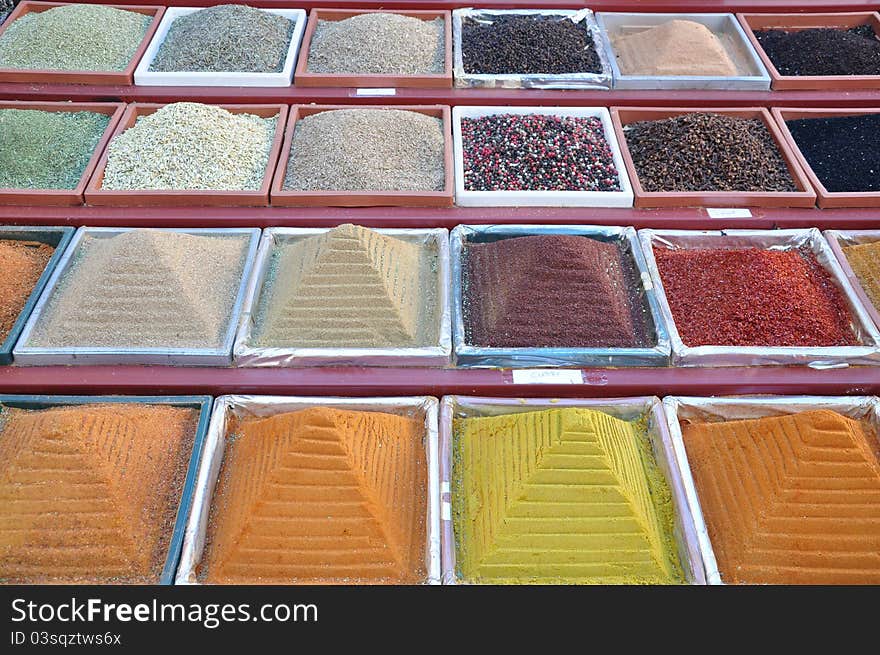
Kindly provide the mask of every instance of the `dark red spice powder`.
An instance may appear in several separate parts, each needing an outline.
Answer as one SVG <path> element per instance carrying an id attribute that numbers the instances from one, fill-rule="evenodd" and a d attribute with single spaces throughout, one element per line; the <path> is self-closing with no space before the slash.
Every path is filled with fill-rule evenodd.
<path id="1" fill-rule="evenodd" d="M 4 341 L 9 334 L 54 251 L 53 246 L 43 243 L 14 240 L 2 240 L 0 244 L 0 342 Z"/>
<path id="2" fill-rule="evenodd" d="M 799 249 L 784 250 L 744 249 L 681 249 L 655 248 L 654 253 L 665 292 L 682 341 L 689 346 L 715 345 L 734 346 L 832 346 L 857 345 L 843 295 L 835 285 L 831 276 L 818 262 L 813 253 Z"/>

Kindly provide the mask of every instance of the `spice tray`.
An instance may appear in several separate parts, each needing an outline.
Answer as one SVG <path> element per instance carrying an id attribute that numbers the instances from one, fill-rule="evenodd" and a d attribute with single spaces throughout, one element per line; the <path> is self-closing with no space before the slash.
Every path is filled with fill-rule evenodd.
<path id="1" fill-rule="evenodd" d="M 444 44 L 445 54 L 443 73 L 414 75 L 397 75 L 350 73 L 326 73 L 308 72 L 308 61 L 311 43 L 319 21 L 340 21 L 363 14 L 369 13 L 388 12 L 384 9 L 372 10 L 344 10 L 316 8 L 311 10 L 301 50 L 302 56 L 297 63 L 295 77 L 295 85 L 301 87 L 348 87 L 369 88 L 373 87 L 394 88 L 451 88 L 453 79 L 452 62 L 452 20 L 450 11 L 393 11 L 392 13 L 427 21 L 432 21 L 441 17 L 444 21 Z"/>
<path id="2" fill-rule="evenodd" d="M 205 453 L 200 466 L 192 508 L 187 521 L 182 554 L 176 577 L 176 584 L 200 584 L 199 577 L 213 495 L 229 437 L 227 433 L 230 421 L 236 417 L 264 417 L 319 406 L 352 410 L 385 412 L 410 417 L 422 417 L 425 423 L 424 442 L 428 472 L 425 564 L 427 573 L 425 584 L 440 584 L 440 497 L 438 451 L 438 400 L 432 397 L 391 397 L 357 398 L 236 395 L 226 395 L 216 398 L 206 441 Z"/>
<path id="3" fill-rule="evenodd" d="M 156 32 L 134 72 L 134 84 L 139 85 L 166 86 L 259 87 L 283 87 L 290 86 L 306 22 L 306 12 L 301 9 L 287 9 L 261 8 L 266 12 L 284 17 L 294 22 L 294 26 L 281 72 L 264 73 L 244 72 L 198 72 L 192 71 L 166 72 L 149 70 L 175 19 L 197 12 L 203 8 L 195 7 L 168 7 Z"/>
<path id="4" fill-rule="evenodd" d="M 831 90 L 880 89 L 880 75 L 867 75 L 793 76 L 781 75 L 757 40 L 754 32 L 769 29 L 783 29 L 789 31 L 796 31 L 813 28 L 832 28 L 845 29 L 871 24 L 880 39 L 880 15 L 876 12 L 841 12 L 839 13 L 790 13 L 784 14 L 738 13 L 737 16 L 747 36 L 769 73 L 773 90 Z"/>
<path id="5" fill-rule="evenodd" d="M 862 284 L 850 265 L 842 247 L 872 243 L 880 240 L 880 230 L 825 230 L 824 234 L 837 260 L 844 275 L 851 286 L 856 296 L 875 325 L 880 329 L 880 313 L 868 296 Z"/>
<path id="6" fill-rule="evenodd" d="M 554 107 L 481 107 L 455 106 L 452 111 L 455 177 L 455 201 L 457 206 L 468 207 L 560 206 L 565 207 L 633 207 L 633 190 L 619 143 L 607 109 L 603 107 L 582 107 L 576 108 Z M 612 151 L 614 167 L 617 171 L 621 191 L 475 191 L 465 189 L 464 158 L 461 122 L 463 118 L 474 118 L 501 114 L 532 115 L 547 115 L 565 117 L 598 117 L 603 125 L 605 138 Z"/>
<path id="7" fill-rule="evenodd" d="M 453 339 L 456 365 L 464 367 L 501 368 L 551 367 L 605 367 L 668 366 L 671 349 L 669 335 L 635 230 L 629 227 L 508 225 L 458 225 L 451 233 Z M 559 348 L 541 347 L 529 348 L 483 347 L 471 345 L 466 342 L 463 313 L 464 295 L 463 291 L 464 249 L 466 243 L 487 243 L 509 238 L 534 235 L 560 235 L 578 235 L 608 242 L 620 242 L 632 257 L 641 278 L 641 295 L 649 310 L 656 342 L 652 348 Z"/>
<path id="8" fill-rule="evenodd" d="M 804 156 L 785 122 L 791 120 L 852 116 L 870 114 L 880 114 L 880 108 L 829 109 L 825 108 L 772 108 L 771 111 L 786 141 L 816 192 L 818 197 L 817 203 L 820 208 L 869 207 L 880 207 L 880 191 L 868 192 L 831 192 L 822 183 Z"/>
<path id="9" fill-rule="evenodd" d="M 49 244 L 55 249 L 46 266 L 36 283 L 19 315 L 6 338 L 0 346 L 0 365 L 6 365 L 11 363 L 13 359 L 12 350 L 20 335 L 29 316 L 33 310 L 41 293 L 51 276 L 53 271 L 61 259 L 75 231 L 72 227 L 5 226 L 4 226 L 0 230 L 0 240 L 30 241 Z"/>
<path id="10" fill-rule="evenodd" d="M 733 90 L 768 90 L 770 86 L 770 77 L 761 61 L 753 49 L 736 17 L 732 13 L 692 14 L 598 12 L 596 16 L 603 45 L 612 69 L 615 89 L 685 89 L 689 88 Z M 685 20 L 705 25 L 719 38 L 740 74 L 735 76 L 669 75 L 625 75 L 621 73 L 610 35 L 629 35 L 664 24 L 672 20 Z"/>
<path id="11" fill-rule="evenodd" d="M 212 396 L 86 396 L 22 395 L 0 395 L 0 410 L 3 406 L 31 410 L 37 410 L 60 406 L 96 404 L 138 403 L 192 408 L 199 410 L 199 417 L 181 497 L 174 524 L 167 557 L 160 577 L 157 583 L 163 585 L 173 584 L 180 557 L 187 517 L 190 515 L 198 472 L 211 414 Z"/>
<path id="12" fill-rule="evenodd" d="M 88 205 L 105 206 L 267 206 L 269 201 L 269 190 L 282 142 L 287 115 L 287 105 L 217 105 L 234 114 L 250 114 L 266 118 L 277 117 L 274 136 L 270 150 L 265 174 L 260 190 L 106 190 L 102 187 L 110 146 L 103 153 L 85 190 L 85 200 Z M 154 113 L 165 105 L 149 103 L 134 103 L 129 105 L 117 124 L 111 140 L 134 125 L 139 117 Z"/>
<path id="13" fill-rule="evenodd" d="M 831 248 L 818 229 L 700 231 L 643 229 L 639 231 L 639 237 L 648 268 L 670 336 L 672 347 L 672 363 L 676 366 L 711 366 L 806 365 L 815 368 L 828 368 L 859 364 L 876 364 L 880 358 L 880 335 L 846 277 Z M 833 281 L 844 297 L 851 319 L 851 326 L 860 346 L 804 347 L 754 347 L 711 345 L 690 347 L 684 344 L 675 323 L 654 256 L 654 247 L 678 249 L 725 248 L 758 248 L 776 250 L 806 248 L 815 255 L 819 264 L 830 274 Z"/>
<path id="14" fill-rule="evenodd" d="M 265 282 L 271 270 L 276 249 L 281 244 L 291 243 L 328 232 L 330 228 L 266 228 L 263 233 L 253 270 L 248 285 L 242 312 L 239 321 L 234 350 L 234 361 L 237 366 L 261 367 L 346 366 L 445 366 L 449 364 L 452 349 L 449 280 L 449 250 L 448 231 L 444 228 L 422 229 L 376 229 L 378 233 L 429 248 L 436 253 L 435 286 L 436 299 L 437 339 L 434 344 L 420 347 L 382 348 L 364 348 L 342 347 L 331 348 L 297 347 L 263 347 L 250 344 L 260 307 L 260 301 Z"/>
<path id="15" fill-rule="evenodd" d="M 146 48 L 157 28 L 165 10 L 165 7 L 130 5 L 104 5 L 112 8 L 134 12 L 154 17 L 127 67 L 122 71 L 69 71 L 42 69 L 22 69 L 0 68 L 0 82 L 22 82 L 28 84 L 60 84 L 65 83 L 103 85 L 129 85 L 133 83 L 134 71 Z M 29 13 L 40 13 L 56 7 L 69 5 L 73 3 L 38 2 L 30 0 L 24 0 L 14 10 L 0 27 L 0 37 L 16 20 Z"/>
<path id="16" fill-rule="evenodd" d="M 695 525 L 697 540 L 707 583 L 711 585 L 724 584 L 714 553 L 683 440 L 681 427 L 682 423 L 693 421 L 706 422 L 718 422 L 754 419 L 791 414 L 811 410 L 827 409 L 854 419 L 870 421 L 876 431 L 880 432 L 880 399 L 873 396 L 852 396 L 842 397 L 820 396 L 776 396 L 709 398 L 667 396 L 663 401 L 665 418 L 672 445 L 674 467 L 683 483 L 687 504 Z"/>
<path id="17" fill-rule="evenodd" d="M 463 8 L 452 11 L 452 34 L 454 49 L 454 83 L 457 88 L 482 87 L 511 89 L 526 88 L 557 89 L 610 89 L 612 85 L 612 68 L 601 42 L 601 38 L 594 14 L 590 9 L 510 10 L 498 10 Z M 591 36 L 602 68 L 601 73 L 537 74 L 474 74 L 465 72 L 462 51 L 462 23 L 464 19 L 471 18 L 486 23 L 491 24 L 495 18 L 508 15 L 541 16 L 567 18 L 573 22 L 582 24 Z"/>
<path id="18" fill-rule="evenodd" d="M 245 255 L 241 281 L 230 314 L 222 345 L 218 347 L 188 348 L 137 347 L 133 348 L 85 347 L 39 347 L 28 345 L 31 335 L 57 290 L 63 287 L 65 275 L 76 262 L 84 237 L 105 238 L 134 230 L 139 228 L 102 228 L 80 227 L 72 238 L 62 257 L 58 262 L 25 325 L 13 352 L 16 364 L 26 366 L 92 364 L 124 365 L 229 366 L 237 322 L 244 300 L 245 292 L 260 238 L 260 228 L 232 228 L 222 229 L 202 228 L 160 229 L 166 232 L 177 232 L 196 235 L 225 237 L 246 240 L 249 244 Z"/>
<path id="19" fill-rule="evenodd" d="M 810 186 L 807 178 L 776 122 L 766 108 L 660 108 L 611 108 L 611 118 L 619 146 L 635 194 L 634 207 L 641 208 L 705 206 L 714 207 L 814 207 L 817 196 Z M 759 119 L 766 125 L 786 163 L 798 192 L 736 192 L 719 191 L 649 192 L 642 187 L 626 140 L 626 126 L 634 122 L 660 120 L 694 112 L 709 112 L 727 116 L 751 119 Z M 674 150 L 679 145 L 670 143 L 670 148 Z"/>
<path id="20" fill-rule="evenodd" d="M 453 164 L 452 143 L 449 132 L 450 114 L 449 107 L 440 105 L 418 106 L 405 105 L 397 106 L 359 105 L 359 109 L 393 109 L 411 111 L 442 119 L 444 134 L 444 162 L 445 172 L 444 189 L 440 191 L 296 191 L 283 189 L 296 123 L 302 118 L 326 111 L 352 109 L 351 105 L 292 105 L 283 144 L 271 188 L 271 205 L 276 206 L 306 206 L 367 207 L 371 206 L 450 207 L 453 203 Z"/>
<path id="21" fill-rule="evenodd" d="M 83 196 L 85 188 L 94 171 L 95 167 L 110 139 L 116 126 L 124 111 L 125 103 L 92 103 L 0 101 L 0 110 L 5 109 L 36 110 L 47 112 L 77 112 L 84 111 L 104 114 L 111 117 L 86 166 L 78 183 L 73 189 L 28 189 L 18 188 L 0 189 L 0 205 L 52 206 L 77 206 L 83 204 Z"/>
<path id="22" fill-rule="evenodd" d="M 455 485 L 454 472 L 453 442 L 455 437 L 453 423 L 454 419 L 504 415 L 567 407 L 581 407 L 603 412 L 622 420 L 646 419 L 648 433 L 657 462 L 672 493 L 672 500 L 675 512 L 674 523 L 674 536 L 678 553 L 687 581 L 692 584 L 706 584 L 695 526 L 680 470 L 677 465 L 661 400 L 654 396 L 608 399 L 529 399 L 475 397 L 450 395 L 443 397 L 440 403 L 440 489 L 442 549 L 442 584 L 465 584 L 456 565 L 456 539 L 453 518 L 457 509 L 454 505 L 453 490 Z"/>

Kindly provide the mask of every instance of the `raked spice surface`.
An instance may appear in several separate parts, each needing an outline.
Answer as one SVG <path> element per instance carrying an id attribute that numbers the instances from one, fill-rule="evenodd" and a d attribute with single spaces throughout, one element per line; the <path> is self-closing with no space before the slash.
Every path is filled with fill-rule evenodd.
<path id="1" fill-rule="evenodd" d="M 789 31 L 780 29 L 762 30 L 755 31 L 756 38 L 779 73 L 784 76 L 865 75 L 880 75 L 880 40 L 871 25 L 864 25 L 847 29 L 819 28 Z"/>
<path id="2" fill-rule="evenodd" d="M 50 244 L 15 240 L 0 240 L 0 343 L 5 341 L 55 250 Z"/>

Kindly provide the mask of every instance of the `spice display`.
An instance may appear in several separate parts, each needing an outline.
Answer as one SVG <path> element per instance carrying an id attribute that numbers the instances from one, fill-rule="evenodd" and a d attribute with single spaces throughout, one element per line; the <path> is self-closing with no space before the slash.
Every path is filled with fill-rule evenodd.
<path id="1" fill-rule="evenodd" d="M 278 245 L 273 254 L 256 317 L 255 345 L 266 347 L 409 347 L 434 344 L 439 340 L 436 301 L 436 269 L 438 253 L 433 249 L 352 225 L 342 225 L 323 234 Z"/>
<path id="2" fill-rule="evenodd" d="M 648 311 L 640 293 L 639 276 L 632 257 L 617 243 L 570 235 L 542 235 L 512 238 L 486 243 L 466 243 L 463 257 L 463 313 L 466 343 L 474 345 L 497 347 L 650 347 L 653 338 Z"/>
<path id="3" fill-rule="evenodd" d="M 791 31 L 779 29 L 761 30 L 754 31 L 757 40 L 781 76 L 860 75 L 880 75 L 880 40 L 870 24 L 847 29 L 819 28 Z"/>
<path id="4" fill-rule="evenodd" d="M 415 584 L 425 580 L 427 473 L 423 421 L 386 413 L 316 407 L 272 416 L 240 419 L 233 425 L 211 506 L 203 571 L 206 582 L 226 584 L 352 583 L 382 583 Z"/>
<path id="5" fill-rule="evenodd" d="M 15 240 L 0 240 L 0 343 L 5 341 L 55 250 L 50 244 Z"/>
<path id="6" fill-rule="evenodd" d="M 20 109 L 0 109 L 0 188 L 23 189 L 74 189 L 80 181 L 90 160 L 110 121 L 110 116 L 93 112 L 61 112 Z"/>
<path id="7" fill-rule="evenodd" d="M 572 407 L 497 416 L 454 420 L 452 504 L 456 544 L 456 564 L 462 578 L 468 582 L 499 583 L 675 583 L 684 581 L 673 535 L 674 511 L 670 491 L 656 462 L 643 423 L 623 421 L 594 410 Z"/>
<path id="8" fill-rule="evenodd" d="M 736 66 L 720 37 L 702 23 L 685 20 L 671 20 L 659 25 L 643 30 L 613 34 L 611 38 L 620 71 L 625 75 L 674 76 L 734 76 L 738 74 Z"/>
<path id="9" fill-rule="evenodd" d="M 247 6 L 225 4 L 204 9 L 175 18 L 150 67 L 150 71 L 173 72 L 182 71 L 205 72 L 248 72 L 259 73 L 280 72 L 283 68 L 293 31 L 294 22 L 285 17 Z"/>
<path id="10" fill-rule="evenodd" d="M 27 69 L 46 69 L 72 71 L 123 71 L 130 63 L 145 35 L 154 16 L 99 5 L 83 4 L 72 4 L 53 8 L 43 12 L 30 12 L 15 20 L 0 37 L 0 68 Z"/>
<path id="11" fill-rule="evenodd" d="M 15 4 L 15 0 L 0 0 L 0 25 L 2 25 L 5 20 L 14 8 Z"/>
<path id="12" fill-rule="evenodd" d="M 682 340 L 686 346 L 720 345 L 729 346 L 849 346 L 858 344 L 850 324 L 850 319 L 843 294 L 835 284 L 830 273 L 821 266 L 812 252 L 798 249 L 768 250 L 757 248 L 719 248 L 677 249 L 654 247 L 654 256 L 675 323 Z"/>
<path id="13" fill-rule="evenodd" d="M 623 129 L 629 151 L 641 185 L 648 192 L 671 191 L 740 191 L 793 192 L 797 189 L 783 157 L 766 125 L 759 119 L 739 118 L 712 113 L 693 112 L 670 118 L 626 124 Z"/>
<path id="14" fill-rule="evenodd" d="M 33 331 L 28 346 L 51 348 L 83 346 L 115 348 L 208 348 L 222 345 L 241 280 L 248 240 L 247 235 L 205 236 L 145 229 L 139 229 L 110 236 L 86 235 L 78 248 L 73 264 L 65 273 Z"/>
<path id="15" fill-rule="evenodd" d="M 843 246 L 842 250 L 847 261 L 857 278 L 862 288 L 875 308 L 880 308 L 880 242 L 874 242 L 849 246 Z"/>
<path id="16" fill-rule="evenodd" d="M 155 584 L 159 579 L 168 554 L 196 430 L 198 411 L 186 408 L 139 404 L 57 406 L 43 410 L 26 410 L 3 407 L 0 435 L 0 581 L 21 584 L 94 583 Z"/>
<path id="17" fill-rule="evenodd" d="M 445 187 L 444 127 L 440 119 L 412 111 L 389 109 L 343 109 L 325 111 L 302 118 L 296 124 L 284 186 L 285 190 L 310 191 L 440 191 Z"/>
<path id="18" fill-rule="evenodd" d="M 445 24 L 442 18 L 429 21 L 403 15 L 380 12 L 356 15 L 340 21 L 319 20 L 310 44 L 307 70 L 312 73 L 346 74 L 422 75 L 443 73 L 445 66 Z"/>
<path id="19" fill-rule="evenodd" d="M 686 424 L 682 426 L 684 442 L 698 496 L 722 580 L 728 583 L 771 584 L 880 584 L 880 456 L 880 440 L 871 425 L 824 409 L 754 420 Z"/>
<path id="20" fill-rule="evenodd" d="M 181 102 L 166 105 L 153 113 L 139 117 L 134 125 L 110 141 L 102 188 L 110 190 L 258 190 L 263 183 L 278 117 L 264 118 L 249 114 L 234 114 L 220 107 L 195 103 Z"/>
<path id="21" fill-rule="evenodd" d="M 848 116 L 790 120 L 786 124 L 802 154 L 822 184 L 829 192 L 880 192 L 880 146 L 877 139 L 880 134 L 880 114 L 863 114 Z"/>
<path id="22" fill-rule="evenodd" d="M 613 150 L 606 139 L 602 121 L 596 117 L 567 117 L 539 114 L 497 114 L 461 120 L 462 150 L 465 189 L 471 191 L 527 190 L 542 191 L 620 191 L 619 177 L 613 161 Z"/>
<path id="23" fill-rule="evenodd" d="M 602 67 L 592 35 L 584 22 L 575 22 L 564 16 L 524 15 L 503 15 L 483 18 L 466 18 L 462 19 L 461 45 L 464 70 L 469 74 L 547 74 L 602 73 Z"/>

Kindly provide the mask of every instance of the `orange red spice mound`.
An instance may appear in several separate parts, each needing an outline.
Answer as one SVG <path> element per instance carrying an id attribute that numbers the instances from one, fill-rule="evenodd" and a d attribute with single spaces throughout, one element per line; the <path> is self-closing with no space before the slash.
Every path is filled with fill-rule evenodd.
<path id="1" fill-rule="evenodd" d="M 0 245 L 0 342 L 5 340 L 54 252 L 54 248 L 50 244 L 12 240 L 1 240 Z"/>

